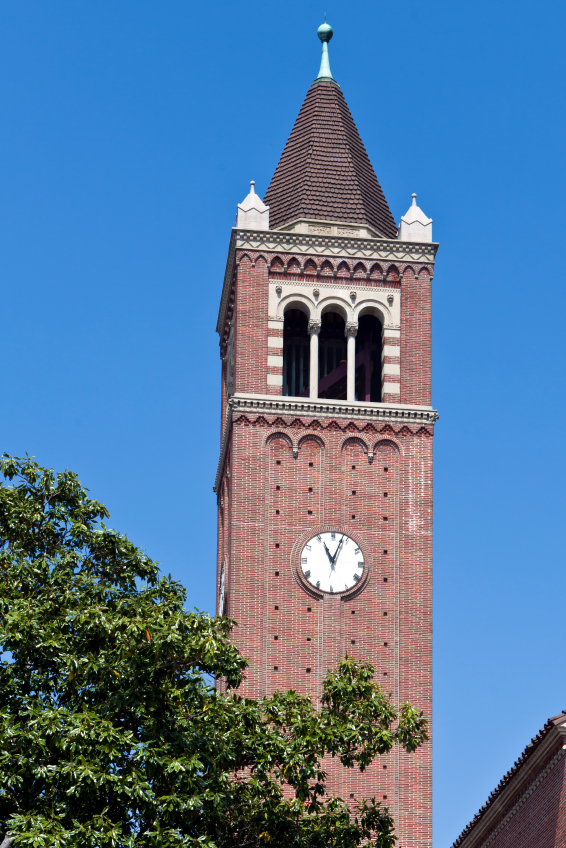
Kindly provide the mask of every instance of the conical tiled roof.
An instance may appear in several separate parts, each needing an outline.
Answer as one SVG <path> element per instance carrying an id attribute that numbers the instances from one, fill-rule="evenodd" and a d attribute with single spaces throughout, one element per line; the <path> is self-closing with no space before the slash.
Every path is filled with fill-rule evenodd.
<path id="1" fill-rule="evenodd" d="M 332 81 L 316 80 L 308 92 L 264 199 L 270 207 L 270 229 L 276 229 L 299 218 L 365 224 L 373 228 L 386 238 L 397 238 L 397 227 L 358 132 L 340 87 Z"/>

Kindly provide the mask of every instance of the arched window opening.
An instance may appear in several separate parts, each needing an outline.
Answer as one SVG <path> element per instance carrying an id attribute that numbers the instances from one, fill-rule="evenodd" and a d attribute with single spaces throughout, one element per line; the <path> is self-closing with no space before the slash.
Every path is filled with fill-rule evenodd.
<path id="1" fill-rule="evenodd" d="M 382 325 L 380 320 L 372 314 L 361 316 L 358 323 L 358 330 L 356 340 L 356 361 L 355 396 L 357 401 L 374 402 L 381 402 L 381 351 Z"/>
<path id="2" fill-rule="evenodd" d="M 310 347 L 307 316 L 300 309 L 289 309 L 285 312 L 284 319 L 283 350 L 283 395 L 288 396 L 309 396 Z"/>
<path id="3" fill-rule="evenodd" d="M 345 328 L 345 320 L 336 312 L 327 312 L 322 317 L 319 338 L 319 374 L 318 397 L 332 399 L 346 399 L 347 383 L 347 342 L 344 334 Z"/>

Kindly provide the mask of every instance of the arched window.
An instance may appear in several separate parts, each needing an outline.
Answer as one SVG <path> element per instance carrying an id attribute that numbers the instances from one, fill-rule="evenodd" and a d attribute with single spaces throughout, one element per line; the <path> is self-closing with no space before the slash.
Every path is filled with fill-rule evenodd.
<path id="1" fill-rule="evenodd" d="M 308 330 L 308 318 L 300 309 L 287 309 L 284 318 L 283 349 L 283 396 L 308 396 L 309 392 L 310 344 Z"/>
<path id="2" fill-rule="evenodd" d="M 365 314 L 359 318 L 356 342 L 356 361 L 355 396 L 357 401 L 374 402 L 381 402 L 381 351 L 382 325 L 380 319 L 371 314 Z"/>
<path id="3" fill-rule="evenodd" d="M 319 338 L 319 377 L 318 394 L 319 398 L 338 399 L 346 399 L 347 364 L 347 342 L 344 334 L 345 328 L 345 322 L 341 315 L 335 312 L 326 312 L 322 317 Z"/>

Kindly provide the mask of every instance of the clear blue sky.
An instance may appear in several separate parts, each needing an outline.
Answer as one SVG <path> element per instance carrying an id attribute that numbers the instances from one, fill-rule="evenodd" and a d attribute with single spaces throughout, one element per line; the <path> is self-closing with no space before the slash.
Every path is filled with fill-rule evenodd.
<path id="1" fill-rule="evenodd" d="M 317 32 L 325 6 L 308 0 L 283 4 L 126 0 L 89 3 L 4 0 L 0 8 L 1 162 L 0 200 L 2 385 L 1 450 L 35 455 L 41 464 L 72 468 L 111 512 L 112 525 L 124 531 L 186 585 L 190 604 L 211 611 L 214 603 L 215 501 L 212 491 L 219 439 L 219 355 L 214 329 L 231 225 L 252 178 L 262 196 L 319 63 Z M 566 707 L 566 679 L 563 671 L 564 569 L 564 393 L 565 113 L 564 4 L 512 2 L 377 4 L 360 0 L 329 4 L 327 17 L 336 32 L 330 48 L 332 72 L 341 85 L 396 220 L 407 210 L 414 190 L 441 243 L 434 285 L 434 403 L 441 413 L 435 440 L 435 848 L 447 848 L 547 718 Z"/>

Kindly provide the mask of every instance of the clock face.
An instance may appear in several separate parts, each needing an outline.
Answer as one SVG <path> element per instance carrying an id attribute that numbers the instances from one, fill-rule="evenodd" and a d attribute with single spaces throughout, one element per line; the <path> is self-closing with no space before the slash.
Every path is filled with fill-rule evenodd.
<path id="1" fill-rule="evenodd" d="M 333 593 L 341 593 L 350 589 L 361 579 L 364 569 L 364 557 L 356 542 L 342 532 L 323 532 L 310 539 L 304 546 L 301 553 L 301 567 L 303 575 L 312 586 L 324 592 Z"/>

